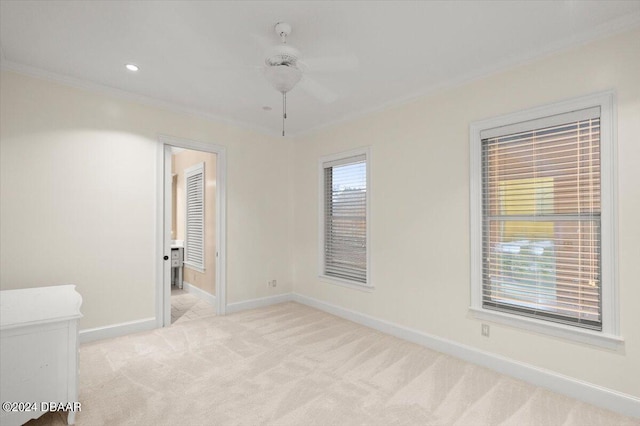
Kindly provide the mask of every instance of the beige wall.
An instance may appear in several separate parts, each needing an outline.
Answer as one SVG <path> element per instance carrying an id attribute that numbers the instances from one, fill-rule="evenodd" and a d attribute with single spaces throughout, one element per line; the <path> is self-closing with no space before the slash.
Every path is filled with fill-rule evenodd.
<path id="1" fill-rule="evenodd" d="M 640 221 L 640 57 L 637 53 L 639 31 L 590 44 L 385 111 L 294 140 L 266 137 L 235 127 L 4 71 L 0 78 L 0 284 L 3 289 L 74 283 L 84 297 L 82 329 L 153 317 L 156 261 L 157 134 L 163 134 L 226 145 L 228 157 L 227 218 L 227 291 L 229 303 L 293 291 L 476 348 L 640 397 L 640 285 Z M 618 186 L 620 323 L 626 343 L 620 351 L 610 351 L 493 324 L 490 339 L 480 337 L 480 323 L 469 316 L 469 169 L 468 131 L 470 122 L 606 89 L 618 91 Z M 368 145 L 372 146 L 372 198 L 371 235 L 373 292 L 367 293 L 327 284 L 318 279 L 318 188 L 317 161 L 320 156 Z M 278 279 L 277 289 L 267 288 L 267 280 Z"/>
<path id="2" fill-rule="evenodd" d="M 400 107 L 377 113 L 297 139 L 294 147 L 295 291 L 343 307 L 409 327 L 481 350 L 507 357 L 640 397 L 640 284 L 640 166 L 640 59 L 639 50 L 640 32 L 636 31 L 591 44 L 418 100 Z M 613 88 L 618 93 L 619 265 L 620 312 L 622 333 L 627 343 L 622 350 L 611 351 L 493 324 L 490 339 L 480 336 L 480 322 L 470 317 L 469 248 L 469 126 L 470 122 Z M 321 156 L 363 146 L 372 146 L 371 179 L 371 261 L 374 292 L 368 293 L 329 284 L 318 279 L 318 160 Z"/>
<path id="3" fill-rule="evenodd" d="M 291 192 L 286 189 L 290 180 L 291 140 L 266 136 L 218 122 L 152 107 L 105 94 L 75 88 L 10 72 L 0 73 L 0 289 L 7 289 L 75 283 L 83 297 L 81 329 L 86 329 L 153 317 L 155 313 L 156 263 L 156 214 L 158 190 L 158 134 L 225 145 L 227 149 L 227 301 L 231 303 L 291 291 Z M 267 281 L 276 278 L 279 287 L 268 288 Z"/>
<path id="4" fill-rule="evenodd" d="M 176 235 L 175 239 L 185 240 L 185 169 L 199 163 L 205 162 L 205 269 L 204 274 L 186 265 L 183 269 L 183 280 L 215 296 L 215 285 L 216 271 L 215 266 L 216 236 L 216 154 L 190 150 L 186 150 L 172 156 L 172 171 L 177 175 L 175 203 Z"/>

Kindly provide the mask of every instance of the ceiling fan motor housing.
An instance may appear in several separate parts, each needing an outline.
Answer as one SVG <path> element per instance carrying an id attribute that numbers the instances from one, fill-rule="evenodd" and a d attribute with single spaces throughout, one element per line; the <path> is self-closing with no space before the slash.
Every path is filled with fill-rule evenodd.
<path id="1" fill-rule="evenodd" d="M 301 79 L 303 71 L 298 65 L 298 60 L 300 57 L 300 52 L 294 47 L 286 43 L 286 37 L 291 33 L 291 25 L 281 22 L 275 25 L 275 32 L 282 38 L 282 43 L 272 48 L 265 60 L 265 65 L 264 72 L 265 76 L 275 89 L 284 94 L 291 90 Z"/>
<path id="2" fill-rule="evenodd" d="M 281 65 L 293 67 L 297 66 L 298 59 L 300 58 L 300 53 L 297 49 L 292 46 L 285 44 L 281 44 L 275 47 L 274 47 L 265 60 L 265 64 L 268 66 L 276 66 Z"/>

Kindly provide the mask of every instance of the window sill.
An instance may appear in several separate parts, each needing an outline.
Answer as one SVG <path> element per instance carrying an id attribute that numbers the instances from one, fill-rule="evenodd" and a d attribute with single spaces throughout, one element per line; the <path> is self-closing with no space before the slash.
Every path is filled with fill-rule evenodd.
<path id="1" fill-rule="evenodd" d="M 319 275 L 319 278 L 331 284 L 337 285 L 339 286 L 357 290 L 365 292 L 372 292 L 374 289 L 374 287 L 369 285 L 358 283 L 351 281 L 337 278 L 324 275 Z"/>
<path id="2" fill-rule="evenodd" d="M 188 268 L 196 271 L 201 273 L 205 273 L 205 268 L 192 264 L 186 261 L 184 261 L 184 266 Z"/>
<path id="3" fill-rule="evenodd" d="M 471 307 L 469 309 L 473 317 L 476 319 L 489 321 L 543 334 L 613 350 L 619 350 L 624 344 L 624 339 L 620 336 L 613 335 L 590 330 L 576 328 L 571 326 L 528 318 L 501 312 L 497 312 Z"/>

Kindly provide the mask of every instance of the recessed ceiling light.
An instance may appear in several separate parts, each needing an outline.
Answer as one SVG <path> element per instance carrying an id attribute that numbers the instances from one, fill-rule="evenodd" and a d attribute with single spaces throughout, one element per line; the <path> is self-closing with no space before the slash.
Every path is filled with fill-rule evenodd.
<path id="1" fill-rule="evenodd" d="M 139 67 L 137 65 L 133 64 L 125 64 L 126 68 L 130 71 L 135 72 L 139 70 Z"/>

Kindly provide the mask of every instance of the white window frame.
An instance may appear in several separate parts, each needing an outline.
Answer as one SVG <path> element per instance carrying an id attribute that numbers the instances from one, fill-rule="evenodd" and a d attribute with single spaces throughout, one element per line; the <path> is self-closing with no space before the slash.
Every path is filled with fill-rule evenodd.
<path id="1" fill-rule="evenodd" d="M 470 245 L 471 263 L 470 267 L 471 295 L 470 311 L 473 317 L 480 320 L 494 322 L 566 339 L 613 349 L 618 348 L 624 341 L 619 332 L 619 309 L 617 283 L 617 229 L 616 212 L 617 198 L 616 165 L 616 111 L 615 92 L 607 91 L 472 123 L 470 127 Z M 484 309 L 482 303 L 482 179 L 481 131 L 549 117 L 591 107 L 600 107 L 601 186 L 601 272 L 602 292 L 601 296 L 602 316 L 602 331 L 591 330 L 530 317 Z"/>
<path id="2" fill-rule="evenodd" d="M 205 166 L 205 162 L 200 162 L 185 169 L 184 174 L 184 181 L 185 227 L 185 237 L 184 244 L 185 248 L 184 263 L 186 265 L 190 268 L 202 273 L 205 273 L 205 240 L 206 200 L 206 189 Z M 202 232 L 201 236 L 202 246 L 202 263 L 195 263 L 187 259 L 189 246 L 188 237 L 187 221 L 188 219 L 188 178 L 196 174 L 201 174 L 202 178 Z"/>
<path id="3" fill-rule="evenodd" d="M 368 292 L 374 289 L 371 277 L 372 266 L 370 261 L 371 257 L 371 211 L 370 207 L 371 203 L 371 151 L 370 146 L 325 156 L 321 157 L 318 162 L 318 228 L 318 262 L 319 278 L 329 283 L 349 288 Z M 324 174 L 324 170 L 327 164 L 359 156 L 364 156 L 366 167 L 366 238 L 365 255 L 367 267 L 366 272 L 366 283 L 362 283 L 346 279 L 325 275 L 324 271 L 325 265 L 325 253 L 324 249 L 325 241 L 325 226 L 324 205 L 325 201 Z"/>

